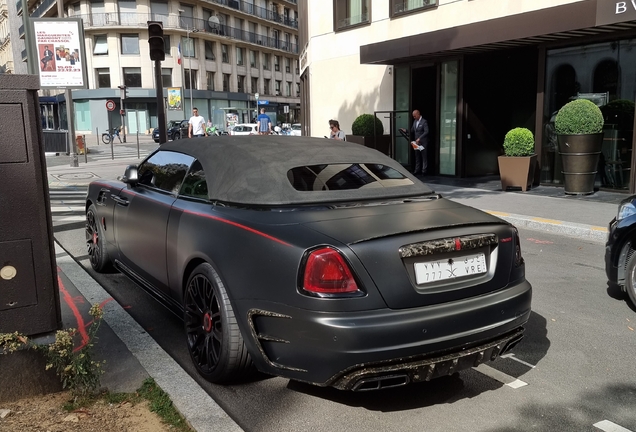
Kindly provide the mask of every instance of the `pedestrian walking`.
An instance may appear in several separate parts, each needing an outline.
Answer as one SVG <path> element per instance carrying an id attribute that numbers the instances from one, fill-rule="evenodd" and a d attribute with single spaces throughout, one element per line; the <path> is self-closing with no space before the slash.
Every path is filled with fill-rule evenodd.
<path id="1" fill-rule="evenodd" d="M 258 131 L 259 135 L 268 135 L 270 134 L 272 129 L 271 124 L 271 119 L 265 113 L 265 108 L 261 108 L 261 113 L 257 118 L 258 127 Z"/>
<path id="2" fill-rule="evenodd" d="M 336 120 L 329 120 L 330 134 L 330 139 L 340 140 L 342 141 L 346 141 L 346 135 L 340 128 L 339 122 Z"/>
<path id="3" fill-rule="evenodd" d="M 195 106 L 193 109 L 193 116 L 189 119 L 188 136 L 189 138 L 196 137 L 208 136 L 205 126 L 206 122 L 204 117 L 198 114 L 198 110 Z"/>

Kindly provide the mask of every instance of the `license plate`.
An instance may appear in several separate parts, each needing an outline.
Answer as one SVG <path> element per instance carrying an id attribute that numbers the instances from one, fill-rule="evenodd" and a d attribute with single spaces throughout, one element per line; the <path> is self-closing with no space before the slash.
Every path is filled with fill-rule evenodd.
<path id="1" fill-rule="evenodd" d="M 453 279 L 468 276 L 482 274 L 487 272 L 486 262 L 484 252 L 476 254 L 419 263 L 415 263 L 415 272 L 417 285 Z"/>

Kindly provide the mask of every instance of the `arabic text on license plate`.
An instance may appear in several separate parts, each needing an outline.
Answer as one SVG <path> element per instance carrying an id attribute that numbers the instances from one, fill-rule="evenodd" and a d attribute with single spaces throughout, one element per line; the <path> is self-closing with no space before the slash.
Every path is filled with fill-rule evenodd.
<path id="1" fill-rule="evenodd" d="M 443 280 L 447 280 L 465 276 L 481 274 L 487 271 L 485 256 L 484 252 L 476 254 L 447 259 L 417 263 L 415 263 L 415 273 L 417 285 L 424 284 Z"/>

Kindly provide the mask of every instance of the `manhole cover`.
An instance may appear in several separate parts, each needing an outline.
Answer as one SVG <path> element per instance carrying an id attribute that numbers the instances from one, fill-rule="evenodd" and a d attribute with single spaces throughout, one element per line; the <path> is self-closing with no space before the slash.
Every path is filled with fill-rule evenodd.
<path id="1" fill-rule="evenodd" d="M 67 174 L 62 174 L 54 175 L 54 177 L 60 180 L 86 180 L 90 179 L 97 178 L 99 177 L 92 173 L 65 173 Z"/>

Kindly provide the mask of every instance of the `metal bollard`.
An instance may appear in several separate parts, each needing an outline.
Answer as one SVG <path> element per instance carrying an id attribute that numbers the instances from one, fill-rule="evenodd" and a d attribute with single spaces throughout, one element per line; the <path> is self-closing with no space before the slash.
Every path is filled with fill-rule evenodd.
<path id="1" fill-rule="evenodd" d="M 96 131 L 97 145 L 99 145 L 100 139 L 98 127 L 96 127 Z"/>
<path id="2" fill-rule="evenodd" d="M 87 163 L 88 162 L 87 157 L 88 150 L 87 145 L 86 138 L 85 140 L 85 135 L 82 135 L 82 140 L 84 145 L 84 149 L 85 163 Z"/>
<path id="3" fill-rule="evenodd" d="M 137 147 L 138 159 L 140 159 L 140 154 L 139 137 L 139 131 L 137 131 L 136 136 Z"/>

